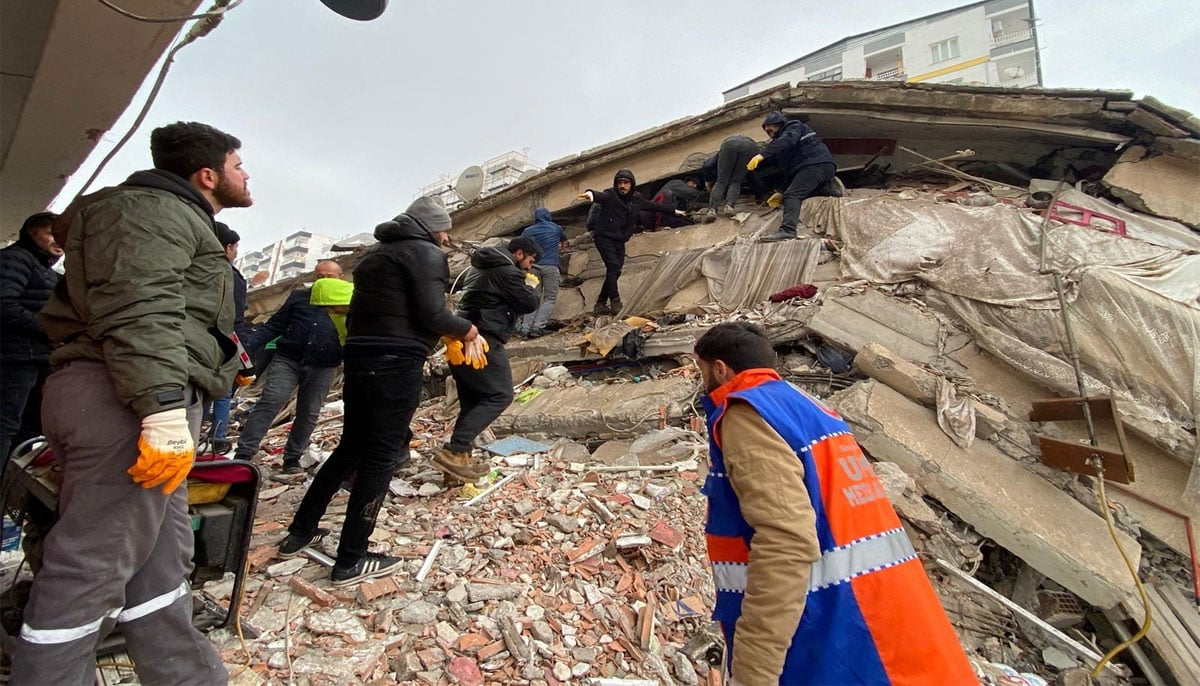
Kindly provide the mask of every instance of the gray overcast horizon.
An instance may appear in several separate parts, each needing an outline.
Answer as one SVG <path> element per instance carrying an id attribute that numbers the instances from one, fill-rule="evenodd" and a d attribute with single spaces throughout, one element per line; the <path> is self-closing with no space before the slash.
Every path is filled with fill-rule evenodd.
<path id="1" fill-rule="evenodd" d="M 722 104 L 722 91 L 842 38 L 966 4 L 952 0 L 907 0 L 901 3 L 849 0 L 826 4 L 772 0 L 746 4 L 706 0 L 672 3 L 583 4 L 548 0 L 414 2 L 393 0 L 381 19 L 364 23 L 342 19 L 315 0 L 248 0 L 230 12 L 215 31 L 180 52 L 145 122 L 89 190 L 119 183 L 133 171 L 151 167 L 147 141 L 152 128 L 178 120 L 204 121 L 239 137 L 255 203 L 252 208 L 227 210 L 218 217 L 241 234 L 243 254 L 302 229 L 338 237 L 365 231 L 403 211 L 420 187 L 507 151 L 525 149 L 539 165 Z M 1160 0 L 1036 1 L 1044 83 L 1047 87 L 1104 88 L 1154 96 L 1172 106 L 1200 114 L 1200 26 L 1193 2 Z M 149 82 L 51 206 L 60 211 L 131 124 L 149 89 Z"/>

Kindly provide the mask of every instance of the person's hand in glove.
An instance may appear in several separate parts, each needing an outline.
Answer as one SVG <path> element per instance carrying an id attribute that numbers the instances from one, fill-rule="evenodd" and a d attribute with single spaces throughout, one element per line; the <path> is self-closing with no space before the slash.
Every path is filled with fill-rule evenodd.
<path id="1" fill-rule="evenodd" d="M 747 164 L 746 168 L 750 171 L 754 171 L 764 159 L 762 154 L 757 154 L 751 158 Z"/>
<path id="2" fill-rule="evenodd" d="M 767 199 L 766 204 L 771 208 L 776 208 L 780 207 L 783 203 L 783 196 L 780 192 L 775 192 Z"/>
<path id="3" fill-rule="evenodd" d="M 471 365 L 475 369 L 482 369 L 486 367 L 488 362 L 486 353 L 491 349 L 483 336 L 479 336 L 464 345 L 464 354 L 466 363 Z"/>
<path id="4" fill-rule="evenodd" d="M 448 364 L 453 365 L 463 365 L 466 361 L 464 351 L 464 343 L 458 339 L 447 337 L 442 337 L 442 342 L 446 347 L 445 357 Z"/>
<path id="5" fill-rule="evenodd" d="M 247 374 L 239 373 L 235 377 L 235 384 L 239 387 L 245 387 L 251 385 L 255 380 L 255 375 L 252 373 Z"/>
<path id="6" fill-rule="evenodd" d="M 585 191 L 577 195 L 578 198 L 585 199 L 591 202 L 594 202 L 594 197 L 591 191 Z"/>
<path id="7" fill-rule="evenodd" d="M 127 471 L 133 481 L 147 490 L 164 484 L 164 493 L 171 495 L 186 478 L 193 464 L 195 446 L 188 424 L 186 409 L 178 408 L 149 415 L 142 419 L 142 430 L 138 441 L 139 453 L 137 460 Z"/>
<path id="8" fill-rule="evenodd" d="M 535 274 L 531 272 L 527 272 L 524 278 L 525 283 L 528 287 L 532 289 L 536 289 L 540 285 L 540 281 L 539 277 Z"/>

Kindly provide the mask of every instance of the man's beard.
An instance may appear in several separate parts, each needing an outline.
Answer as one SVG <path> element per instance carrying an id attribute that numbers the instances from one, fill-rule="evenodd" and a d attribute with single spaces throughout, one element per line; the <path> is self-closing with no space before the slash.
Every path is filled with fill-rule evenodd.
<path id="1" fill-rule="evenodd" d="M 240 187 L 233 184 L 227 176 L 221 174 L 217 185 L 213 191 L 213 195 L 223 208 L 239 208 L 250 207 L 253 201 L 245 183 Z"/>

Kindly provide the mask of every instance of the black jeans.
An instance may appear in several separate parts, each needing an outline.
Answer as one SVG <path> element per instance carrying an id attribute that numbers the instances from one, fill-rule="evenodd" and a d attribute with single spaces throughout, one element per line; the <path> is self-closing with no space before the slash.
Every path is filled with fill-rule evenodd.
<path id="1" fill-rule="evenodd" d="M 455 381 L 460 405 L 459 413 L 452 436 L 447 447 L 454 452 L 469 452 L 476 437 L 486 429 L 512 402 L 514 395 L 510 364 L 505 348 L 501 344 L 489 342 L 491 349 L 487 354 L 488 364 L 483 369 L 477 370 L 467 365 L 457 365 L 449 367 Z"/>
<path id="2" fill-rule="evenodd" d="M 8 459 L 10 450 L 22 441 L 41 435 L 41 388 L 50 371 L 49 366 L 33 363 L 5 363 L 0 366 L 0 473 Z"/>
<path id="3" fill-rule="evenodd" d="M 626 243 L 625 239 L 599 234 L 595 234 L 594 239 L 595 245 L 606 268 L 605 278 L 597 302 L 602 303 L 620 298 L 618 287 L 618 283 L 625 259 Z"/>
<path id="4" fill-rule="evenodd" d="M 836 165 L 832 163 L 824 163 L 815 165 L 803 167 L 796 172 L 784 193 L 783 217 L 781 227 L 782 231 L 795 234 L 797 229 L 802 201 L 811 196 L 822 186 L 832 178 L 836 171 Z"/>
<path id="5" fill-rule="evenodd" d="M 346 357 L 345 364 L 343 431 L 338 446 L 322 465 L 305 495 L 289 528 L 289 532 L 298 536 L 313 536 L 331 500 L 349 474 L 356 471 L 337 553 L 337 567 L 352 567 L 367 553 L 368 540 L 375 527 L 376 517 L 385 497 L 401 448 L 410 437 L 409 425 L 421 398 L 424 357 L 385 355 L 358 358 Z"/>

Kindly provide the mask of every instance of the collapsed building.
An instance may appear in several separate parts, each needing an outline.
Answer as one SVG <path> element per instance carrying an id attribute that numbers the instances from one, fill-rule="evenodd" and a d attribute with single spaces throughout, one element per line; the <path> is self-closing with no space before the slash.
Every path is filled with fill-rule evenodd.
<path id="1" fill-rule="evenodd" d="M 1113 542 L 1119 541 L 1144 581 L 1156 616 L 1149 633 L 1104 676 L 1156 683 L 1200 682 L 1200 583 L 1190 522 L 1200 511 L 1200 456 L 1196 435 L 1200 314 L 1200 119 L 1148 97 L 1135 101 L 1127 91 L 1038 90 L 867 82 L 808 83 L 769 90 L 551 163 L 544 172 L 454 212 L 452 273 L 464 270 L 471 247 L 500 242 L 532 222 L 534 209 L 547 207 L 571 238 L 551 336 L 509 344 L 515 383 L 525 390 L 491 430 L 542 441 L 539 459 L 505 461 L 524 476 L 496 492 L 487 515 L 425 501 L 411 522 L 411 502 L 437 492 L 426 469 L 394 486 L 398 538 L 413 544 L 414 571 L 438 551 L 410 540 L 449 521 L 467 529 L 438 582 L 401 589 L 431 605 L 440 634 L 395 641 L 344 677 L 382 675 L 428 682 L 564 682 L 588 676 L 615 683 L 693 683 L 705 677 L 703 651 L 713 642 L 695 602 L 708 602 L 697 528 L 702 519 L 703 438 L 697 373 L 683 357 L 709 325 L 732 318 L 761 322 L 779 349 L 784 376 L 822 397 L 845 417 L 885 483 L 982 678 L 1023 684 L 1093 666 L 1106 650 L 1138 630 L 1143 612 L 1137 588 Z M 836 158 L 846 196 L 805 200 L 800 239 L 775 244 L 756 240 L 778 228 L 781 214 L 743 198 L 735 216 L 707 224 L 637 234 L 630 240 L 621 285 L 625 308 L 615 319 L 590 315 L 604 272 L 584 225 L 587 207 L 576 194 L 610 186 L 615 170 L 630 167 L 647 197 L 665 181 L 693 171 L 731 134 L 763 138 L 758 124 L 771 109 L 802 118 L 820 134 Z M 1068 411 L 1045 411 L 1045 399 L 1079 397 L 1075 360 L 1087 398 L 1113 398 L 1114 416 L 1096 414 L 1101 449 L 1120 467 L 1102 504 L 1093 491 L 1094 478 L 1045 464 L 1089 437 Z M 419 435 L 433 442 L 453 417 L 453 389 L 422 406 Z M 277 308 L 294 282 L 252 292 L 251 317 Z M 506 569 L 504 561 L 525 556 L 544 578 Z M 444 362 L 431 364 L 431 395 L 440 396 Z M 289 514 L 281 488 L 265 511 Z M 812 297 L 770 298 L 803 283 Z M 489 596 L 488 574 L 504 582 L 504 598 Z M 579 643 L 580 626 L 598 627 L 599 638 Z M 507 586 L 522 583 L 535 590 L 528 598 Z M 359 252 L 339 259 L 350 273 Z M 644 548 L 654 541 L 677 555 Z M 1116 518 L 1111 535 L 1102 508 Z"/>

